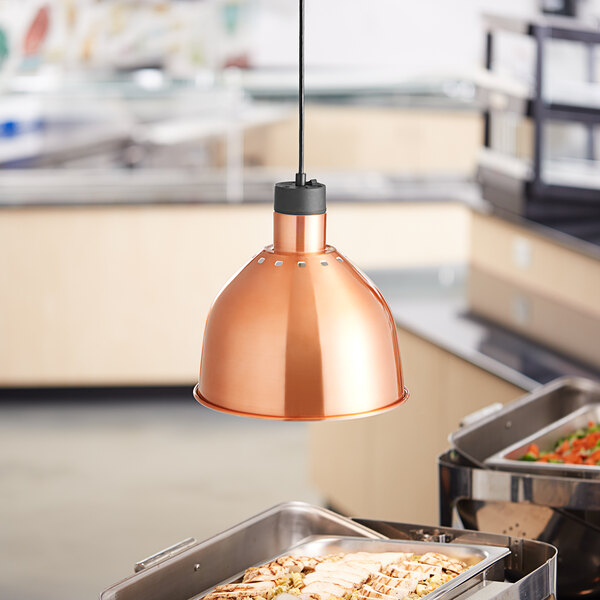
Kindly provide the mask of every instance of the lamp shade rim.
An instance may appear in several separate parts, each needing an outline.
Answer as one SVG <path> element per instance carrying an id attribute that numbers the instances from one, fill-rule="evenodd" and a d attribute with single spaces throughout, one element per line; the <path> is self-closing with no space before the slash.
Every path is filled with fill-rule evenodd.
<path id="1" fill-rule="evenodd" d="M 223 407 L 212 403 L 200 394 L 199 389 L 199 384 L 196 384 L 193 391 L 194 398 L 201 404 L 213 410 L 236 416 L 255 418 L 264 420 L 287 421 L 314 421 L 337 420 L 347 420 L 377 415 L 391 410 L 402 404 L 409 398 L 410 394 L 408 389 L 404 386 L 402 396 L 390 404 L 378 408 L 363 412 L 333 415 L 311 416 L 288 416 L 268 415 L 235 410 Z"/>

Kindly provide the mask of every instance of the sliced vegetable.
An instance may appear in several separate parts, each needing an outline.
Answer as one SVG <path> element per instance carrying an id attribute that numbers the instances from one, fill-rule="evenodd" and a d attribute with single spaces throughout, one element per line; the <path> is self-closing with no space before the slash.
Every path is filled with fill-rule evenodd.
<path id="1" fill-rule="evenodd" d="M 589 421 L 586 428 L 580 428 L 568 436 L 557 440 L 553 451 L 540 451 L 538 445 L 534 443 L 529 446 L 525 454 L 519 458 L 519 460 L 532 462 L 541 462 L 557 464 L 583 464 L 596 466 L 600 466 L 600 423 Z"/>
<path id="2" fill-rule="evenodd" d="M 527 453 L 532 455 L 536 457 L 539 457 L 539 447 L 537 446 L 538 445 L 534 443 L 529 446 Z"/>
<path id="3" fill-rule="evenodd" d="M 538 459 L 538 457 L 533 454 L 529 452 L 528 452 L 519 459 L 520 460 L 525 461 L 536 462 Z"/>

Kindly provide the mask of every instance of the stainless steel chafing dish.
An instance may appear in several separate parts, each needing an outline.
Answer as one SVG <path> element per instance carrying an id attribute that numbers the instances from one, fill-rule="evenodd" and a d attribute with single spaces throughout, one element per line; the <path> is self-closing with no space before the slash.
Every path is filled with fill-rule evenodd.
<path id="1" fill-rule="evenodd" d="M 238 577 L 248 567 L 282 554 L 295 551 L 325 553 L 334 548 L 350 549 L 369 544 L 377 546 L 378 551 L 389 546 L 426 551 L 434 550 L 453 556 L 480 557 L 479 567 L 469 569 L 463 579 L 456 578 L 453 585 L 432 593 L 428 597 L 447 600 L 458 598 L 464 600 L 517 599 L 521 598 L 545 600 L 555 594 L 556 549 L 549 545 L 524 539 L 443 528 L 432 528 L 415 525 L 378 521 L 360 521 L 348 519 L 324 509 L 297 502 L 280 504 L 204 542 L 196 542 L 192 538 L 137 563 L 133 575 L 102 592 L 101 600 L 187 600 L 197 597 L 218 584 Z"/>
<path id="2" fill-rule="evenodd" d="M 498 406 L 496 410 L 483 409 L 481 419 L 477 419 L 477 415 L 472 415 L 466 418 L 469 424 L 449 436 L 451 447 L 472 463 L 481 467 L 488 465 L 507 467 L 511 464 L 497 462 L 499 457 L 506 459 L 506 455 L 524 446 L 532 441 L 545 439 L 546 435 L 556 429 L 556 436 L 560 437 L 563 430 L 568 434 L 579 426 L 581 417 L 598 416 L 596 407 L 600 402 L 600 384 L 589 379 L 568 377 L 559 379 L 539 388 L 534 392 L 504 407 Z M 549 469 L 545 464 L 531 463 L 513 464 L 517 461 L 511 461 L 514 471 L 523 467 L 529 472 L 573 475 L 573 471 L 565 465 L 552 465 Z M 600 469 L 595 468 L 588 471 L 590 476 L 600 476 Z"/>
<path id="3" fill-rule="evenodd" d="M 580 378 L 561 378 L 510 404 L 493 411 L 486 411 L 480 419 L 468 417 L 469 424 L 449 436 L 453 448 L 438 458 L 440 489 L 440 522 L 444 524 L 532 538 L 554 544 L 558 549 L 558 590 L 560 598 L 600 598 L 600 479 L 595 468 L 583 473 L 575 471 L 565 465 L 553 465 L 550 469 L 536 463 L 522 463 L 503 458 L 521 447 L 533 436 L 543 436 L 550 431 L 557 432 L 567 422 L 571 424 L 600 400 L 600 383 Z M 505 461 L 498 465 L 498 457 Z M 489 461 L 496 463 L 490 468 Z"/>

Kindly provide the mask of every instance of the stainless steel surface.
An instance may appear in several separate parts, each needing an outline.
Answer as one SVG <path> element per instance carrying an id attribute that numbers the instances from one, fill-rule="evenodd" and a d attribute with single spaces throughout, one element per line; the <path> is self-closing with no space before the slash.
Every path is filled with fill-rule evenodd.
<path id="1" fill-rule="evenodd" d="M 509 547 L 511 553 L 490 565 L 481 573 L 464 584 L 456 593 L 444 594 L 444 598 L 516 600 L 547 599 L 555 593 L 556 549 L 543 543 L 509 537 L 427 526 L 377 521 L 353 521 L 321 508 L 292 501 L 276 506 L 216 536 L 152 566 L 105 590 L 100 600 L 188 600 L 204 590 L 239 573 L 252 564 L 263 562 L 310 536 L 323 534 L 327 537 L 345 535 L 364 537 L 361 544 L 371 537 L 379 544 L 386 544 L 387 537 L 402 541 L 405 547 L 432 547 L 431 540 L 440 540 L 433 547 L 446 554 L 461 553 L 463 547 L 471 548 L 481 546 L 497 547 L 501 554 Z M 423 545 L 414 543 L 425 540 Z"/>
<path id="2" fill-rule="evenodd" d="M 382 537 L 361 525 L 325 509 L 298 502 L 291 502 L 278 505 L 235 526 L 205 541 L 197 543 L 182 552 L 154 564 L 105 590 L 101 595 L 101 600 L 186 600 L 242 571 L 252 564 L 265 561 L 312 535 L 346 535 L 378 538 Z"/>
<path id="3" fill-rule="evenodd" d="M 446 266 L 415 269 L 373 270 L 367 272 L 385 296 L 398 326 L 424 339 L 454 355 L 526 391 L 533 391 L 543 384 L 564 376 L 600 379 L 599 371 L 529 338 L 513 332 L 499 324 L 478 318 L 470 309 L 468 301 L 468 281 L 472 270 L 464 265 Z"/>
<path id="4" fill-rule="evenodd" d="M 441 491 L 448 491 L 453 498 L 469 498 L 488 501 L 517 502 L 525 502 L 540 505 L 579 511 L 600 510 L 600 485 L 597 480 L 589 479 L 562 477 L 558 478 L 520 472 L 513 472 L 476 468 L 466 460 L 457 460 L 458 454 L 452 451 L 442 456 L 452 455 L 452 469 L 458 472 L 447 482 L 441 482 Z M 440 468 L 440 479 L 445 471 Z M 452 522 L 444 518 L 443 523 Z M 443 504 L 439 509 L 444 510 Z"/>
<path id="5" fill-rule="evenodd" d="M 539 475 L 477 468 L 454 451 L 449 451 L 438 458 L 440 489 L 440 522 L 446 525 L 451 524 L 469 529 L 484 529 L 495 533 L 534 538 L 555 545 L 559 550 L 557 583 L 560 598 L 600 598 L 600 582 L 597 576 L 600 570 L 600 484 L 596 480 L 550 477 Z"/>
<path id="6" fill-rule="evenodd" d="M 319 536 L 313 536 L 306 541 L 295 546 L 284 553 L 301 556 L 321 556 L 341 553 L 360 552 L 410 552 L 416 554 L 423 554 L 427 552 L 439 552 L 467 563 L 469 567 L 466 571 L 428 594 L 428 600 L 435 600 L 441 598 L 454 598 L 460 589 L 464 589 L 464 584 L 470 583 L 473 578 L 479 575 L 510 553 L 509 549 L 496 546 L 486 546 L 474 544 L 454 544 L 450 545 L 437 542 L 425 541 L 385 540 L 345 537 Z M 203 594 L 211 590 L 206 590 Z"/>
<path id="7" fill-rule="evenodd" d="M 437 538 L 443 538 L 446 542 L 444 553 L 455 543 L 507 547 L 510 551 L 502 563 L 498 563 L 486 572 L 484 581 L 477 584 L 459 597 L 466 600 L 495 599 L 510 600 L 514 599 L 541 600 L 554 597 L 556 593 L 556 575 L 557 553 L 556 548 L 548 544 L 514 536 L 500 535 L 447 527 L 430 527 L 421 525 L 360 519 L 359 522 L 391 539 L 415 540 Z"/>
<path id="8" fill-rule="evenodd" d="M 533 505 L 495 502 L 480 502 L 464 500 L 457 503 L 457 512 L 466 527 L 479 530 L 498 532 L 519 530 L 520 534 L 552 544 L 559 549 L 558 562 L 558 584 L 561 595 L 579 596 L 600 595 L 596 574 L 600 571 L 600 528 L 593 523 L 565 510 Z"/>
<path id="9" fill-rule="evenodd" d="M 17 169 L 3 169 L 0 175 L 0 206 L 57 206 L 189 204 L 227 203 L 227 170 L 220 168 L 190 169 L 174 165 L 157 168 L 113 169 L 73 168 L 69 169 L 35 169 L 35 177 L 24 177 L 25 171 Z M 351 173 L 331 172 L 320 173 L 320 178 L 328 180 L 328 202 L 377 202 L 454 202 L 475 205 L 480 201 L 476 184 L 459 177 L 446 177 L 426 176 L 415 178 L 389 175 L 371 171 Z M 284 169 L 257 167 L 246 167 L 243 173 L 243 202 L 272 204 L 273 182 L 282 180 L 290 174 Z"/>
<path id="10" fill-rule="evenodd" d="M 569 472 L 533 469 L 521 470 L 517 468 L 506 470 L 481 468 L 488 458 L 499 452 L 504 456 L 507 448 L 524 446 L 527 438 L 545 427 L 558 435 L 556 424 L 570 423 L 568 433 L 574 425 L 574 414 L 584 418 L 600 399 L 600 384 L 585 379 L 569 378 L 556 381 L 453 434 L 451 440 L 455 448 L 438 458 L 440 489 L 440 519 L 443 524 L 454 524 L 469 528 L 534 538 L 557 546 L 559 550 L 558 565 L 558 590 L 560 598 L 600 598 L 600 478 L 572 477 Z M 523 463 L 509 461 L 519 467 Z"/>
<path id="11" fill-rule="evenodd" d="M 470 529 L 508 534 L 517 534 L 530 539 L 538 539 L 555 513 L 555 509 L 527 503 L 491 502 L 478 501 L 467 499 L 460 499 L 456 505 L 456 510 L 463 524 Z"/>
<path id="12" fill-rule="evenodd" d="M 485 581 L 480 583 L 474 588 L 467 593 L 469 600 L 490 600 L 498 597 L 505 592 L 510 595 L 511 584 L 508 582 Z"/>
<path id="13" fill-rule="evenodd" d="M 507 405 L 501 410 L 485 417 L 474 423 L 462 428 L 450 435 L 450 442 L 453 448 L 470 461 L 476 464 L 482 464 L 491 456 L 526 438 L 545 427 L 563 418 L 584 406 L 600 402 L 600 383 L 588 379 L 568 377 L 559 379 L 539 388 L 532 393 Z"/>
<path id="14" fill-rule="evenodd" d="M 585 310 L 547 294 L 524 286 L 522 282 L 517 282 L 497 276 L 485 269 L 472 264 L 469 270 L 467 290 L 469 311 L 472 316 L 481 320 L 494 323 L 519 336 L 525 337 L 558 354 L 600 371 L 600 320 L 597 311 Z M 597 228 L 600 234 L 600 221 Z"/>
<path id="15" fill-rule="evenodd" d="M 184 540 L 135 563 L 134 568 L 134 572 L 139 572 L 149 567 L 159 563 L 180 553 L 198 542 L 193 536 Z"/>
<path id="16" fill-rule="evenodd" d="M 534 443 L 538 445 L 541 451 L 552 451 L 558 440 L 573 433 L 580 428 L 585 428 L 589 421 L 600 422 L 600 404 L 591 404 L 582 407 L 563 418 L 539 430 L 526 438 L 515 443 L 486 459 L 484 464 L 489 467 L 507 470 L 519 470 L 555 476 L 564 475 L 578 477 L 596 478 L 600 479 L 600 467 L 593 465 L 577 465 L 553 463 L 542 463 L 523 461 L 519 460 L 527 451 L 530 444 Z"/>
<path id="17" fill-rule="evenodd" d="M 477 422 L 486 417 L 488 417 L 498 412 L 503 409 L 503 404 L 499 402 L 496 402 L 492 404 L 484 407 L 462 418 L 460 423 L 460 427 L 465 427 L 472 424 Z"/>

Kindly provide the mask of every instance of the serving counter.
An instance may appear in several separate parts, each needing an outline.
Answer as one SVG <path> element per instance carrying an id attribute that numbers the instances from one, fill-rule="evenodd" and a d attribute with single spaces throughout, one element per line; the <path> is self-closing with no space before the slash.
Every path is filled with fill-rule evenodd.
<path id="1" fill-rule="evenodd" d="M 192 388 L 197 376 L 204 324 L 211 301 L 230 276 L 255 253 L 272 241 L 272 206 L 266 202 L 231 204 L 214 202 L 169 204 L 42 206 L 13 206 L 0 209 L 0 274 L 5 284 L 0 302 L 0 387 L 56 386 L 183 385 Z M 467 256 L 469 209 L 455 202 L 330 202 L 329 240 L 364 268 L 391 268 L 398 264 L 436 264 L 442 259 L 455 264 Z"/>

